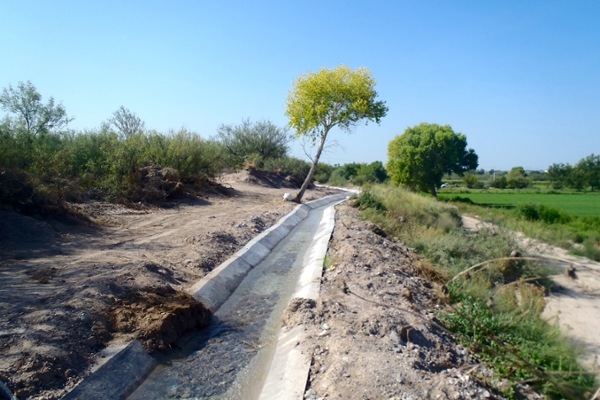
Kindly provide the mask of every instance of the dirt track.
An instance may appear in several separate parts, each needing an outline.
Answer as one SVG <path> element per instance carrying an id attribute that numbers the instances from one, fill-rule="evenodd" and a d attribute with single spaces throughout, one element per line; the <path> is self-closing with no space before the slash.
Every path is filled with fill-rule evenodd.
<path id="1" fill-rule="evenodd" d="M 21 398 L 55 399 L 62 395 L 86 374 L 98 351 L 107 344 L 126 340 L 135 337 L 140 339 L 149 352 L 165 350 L 186 331 L 207 324 L 210 316 L 203 306 L 182 292 L 231 255 L 258 233 L 270 226 L 293 208 L 294 204 L 282 200 L 282 194 L 293 190 L 264 187 L 255 182 L 245 182 L 248 177 L 241 174 L 221 183 L 235 187 L 229 195 L 213 195 L 206 199 L 175 203 L 169 203 L 168 207 L 142 207 L 135 209 L 107 203 L 89 202 L 72 206 L 92 221 L 91 225 L 43 222 L 5 209 L 0 211 L 0 274 L 2 281 L 0 289 L 0 378 Z M 330 194 L 331 190 L 315 189 L 305 195 L 306 201 Z"/>

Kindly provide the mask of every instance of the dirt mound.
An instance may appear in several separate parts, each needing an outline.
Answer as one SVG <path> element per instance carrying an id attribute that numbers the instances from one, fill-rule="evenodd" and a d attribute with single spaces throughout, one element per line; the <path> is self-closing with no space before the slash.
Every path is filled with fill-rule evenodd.
<path id="1" fill-rule="evenodd" d="M 18 213 L 9 208 L 4 210 L 0 208 L 0 242 L 48 242 L 59 236 L 59 233 L 53 229 L 49 223 Z"/>
<path id="2" fill-rule="evenodd" d="M 177 292 L 169 286 L 140 289 L 126 293 L 123 298 L 118 301 L 115 307 L 109 314 L 109 319 L 112 331 L 123 333 L 132 333 L 135 338 L 140 340 L 148 352 L 167 350 L 173 344 L 184 334 L 192 330 L 208 326 L 212 313 L 201 303 L 185 292 Z"/>
<path id="3" fill-rule="evenodd" d="M 287 176 L 271 171 L 264 171 L 253 169 L 246 169 L 239 172 L 227 174 L 221 176 L 221 181 L 233 185 L 237 183 L 256 185 L 272 188 L 284 188 L 299 189 L 303 182 L 299 182 L 292 176 Z"/>
<path id="4" fill-rule="evenodd" d="M 126 196 L 128 201 L 146 203 L 160 203 L 165 201 L 181 199 L 188 197 L 201 197 L 205 198 L 209 195 L 222 195 L 231 196 L 231 190 L 210 179 L 207 175 L 200 174 L 184 182 L 180 181 L 180 175 L 178 171 L 172 168 L 165 168 L 155 165 L 151 165 L 140 168 L 135 176 L 134 181 L 128 191 Z"/>

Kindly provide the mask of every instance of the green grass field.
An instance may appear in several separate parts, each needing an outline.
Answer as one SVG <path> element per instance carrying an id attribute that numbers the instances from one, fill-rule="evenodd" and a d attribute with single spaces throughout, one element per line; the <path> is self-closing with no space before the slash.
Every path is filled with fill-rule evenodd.
<path id="1" fill-rule="evenodd" d="M 521 204 L 532 203 L 539 204 L 558 209 L 573 215 L 584 216 L 600 216 L 600 193 L 566 193 L 562 194 L 552 193 L 530 193 L 497 191 L 468 191 L 464 190 L 440 190 L 439 194 L 441 198 L 451 198 L 455 196 L 459 196 L 463 198 L 468 198 L 476 204 L 491 207 L 513 208 Z"/>

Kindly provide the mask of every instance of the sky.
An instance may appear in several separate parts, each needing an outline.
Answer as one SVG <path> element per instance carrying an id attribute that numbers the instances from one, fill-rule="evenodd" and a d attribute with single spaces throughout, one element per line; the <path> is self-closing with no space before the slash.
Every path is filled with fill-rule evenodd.
<path id="1" fill-rule="evenodd" d="M 333 163 L 387 161 L 387 144 L 406 129 L 423 122 L 447 125 L 467 136 L 468 144 L 479 156 L 480 169 L 506 169 L 516 166 L 537 170 L 559 162 L 572 164 L 593 153 L 600 154 L 600 1 L 507 0 L 405 1 L 168 1 L 54 1 L 0 0 L 0 88 L 30 80 L 46 101 L 51 95 L 75 118 L 69 127 L 79 130 L 96 128 L 122 105 L 139 115 L 148 127 L 165 132 L 183 127 L 207 138 L 214 135 L 222 124 L 235 125 L 245 120 L 268 120 L 284 128 L 288 122 L 284 110 L 287 94 L 298 75 L 343 65 L 369 68 L 377 82 L 376 90 L 390 110 L 380 124 L 359 125 L 350 134 L 335 129 L 328 138 L 341 146 L 329 148 L 322 161 Z M 306 158 L 299 140 L 291 144 L 291 154 Z"/>

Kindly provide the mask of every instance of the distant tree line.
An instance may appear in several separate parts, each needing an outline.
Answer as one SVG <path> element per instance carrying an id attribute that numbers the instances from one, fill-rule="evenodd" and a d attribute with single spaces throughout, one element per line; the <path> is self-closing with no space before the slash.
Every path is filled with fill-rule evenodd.
<path id="1" fill-rule="evenodd" d="M 578 190 L 582 190 L 589 187 L 592 191 L 597 190 L 600 186 L 600 155 L 592 154 L 580 160 L 577 164 L 572 166 L 568 164 L 552 164 L 548 170 L 548 176 L 553 188 L 558 189 L 565 187 Z"/>

